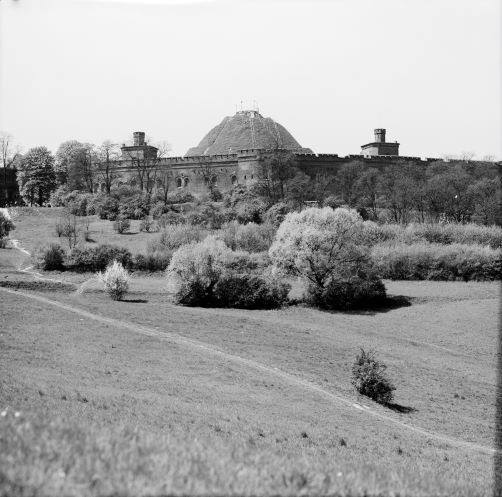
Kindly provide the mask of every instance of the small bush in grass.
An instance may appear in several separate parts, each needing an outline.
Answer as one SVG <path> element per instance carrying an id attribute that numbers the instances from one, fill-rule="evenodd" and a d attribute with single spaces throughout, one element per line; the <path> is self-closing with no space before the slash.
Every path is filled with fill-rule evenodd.
<path id="1" fill-rule="evenodd" d="M 130 229 L 130 220 L 126 218 L 119 216 L 113 223 L 113 227 L 114 231 L 120 234 L 122 234 L 126 232 Z"/>
<path id="2" fill-rule="evenodd" d="M 360 394 L 364 395 L 380 403 L 390 403 L 393 399 L 394 386 L 387 377 L 385 373 L 386 365 L 376 359 L 374 351 L 366 352 L 363 348 L 357 357 L 352 367 L 352 384 Z"/>
<path id="3" fill-rule="evenodd" d="M 260 276 L 245 274 L 233 274 L 229 273 L 224 275 L 219 279 L 214 288 L 214 305 L 220 307 L 225 307 L 249 309 L 271 309 L 281 307 L 287 300 L 287 296 L 290 289 L 290 285 L 280 282 L 266 279 Z"/>
<path id="4" fill-rule="evenodd" d="M 56 244 L 50 244 L 49 246 L 38 249 L 35 253 L 35 263 L 37 267 L 43 270 L 64 270 L 64 265 L 65 251 L 60 245 Z"/>
<path id="5" fill-rule="evenodd" d="M 111 265 L 107 267 L 104 273 L 99 272 L 97 276 L 99 280 L 103 285 L 105 290 L 113 300 L 121 300 L 128 290 L 129 286 L 129 274 L 119 261 L 113 261 Z"/>
<path id="6" fill-rule="evenodd" d="M 148 232 L 148 233 L 156 231 L 156 223 L 153 219 L 153 218 L 149 216 L 145 216 L 141 221 L 140 223 L 139 230 L 142 232 Z"/>

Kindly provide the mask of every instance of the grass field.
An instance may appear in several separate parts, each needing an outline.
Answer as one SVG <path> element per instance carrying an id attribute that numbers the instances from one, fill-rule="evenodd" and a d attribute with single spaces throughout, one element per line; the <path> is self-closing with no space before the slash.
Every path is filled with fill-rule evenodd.
<path id="1" fill-rule="evenodd" d="M 90 281 L 82 293 L 30 286 L 31 276 L 14 271 L 21 257 L 16 250 L 1 250 L 0 255 L 0 281 L 22 279 L 26 284 L 16 294 L 0 288 L 0 310 L 4 325 L 0 333 L 0 443 L 0 495 L 130 495 L 193 494 L 326 495 L 487 495 L 491 494 L 496 382 L 498 283 L 385 282 L 390 294 L 408 296 L 412 305 L 376 313 L 328 313 L 298 306 L 275 311 L 186 308 L 172 305 L 162 277 L 135 277 L 126 302 L 112 302 Z M 359 347 L 376 348 L 397 388 L 393 410 L 359 397 L 350 384 L 350 369 Z M 85 276 L 69 276 L 78 288 Z M 19 231 L 12 233 L 25 245 Z"/>
<path id="2" fill-rule="evenodd" d="M 63 214 L 63 208 L 45 208 L 41 207 L 31 208 L 24 207 L 9 209 L 16 228 L 11 234 L 11 238 L 22 240 L 22 247 L 33 253 L 38 246 L 53 243 L 58 243 L 68 250 L 68 241 L 64 238 L 58 236 L 55 229 L 56 224 Z M 86 242 L 81 235 L 79 238 L 80 242 L 85 245 L 111 244 L 125 247 L 133 254 L 146 252 L 147 243 L 156 234 L 139 231 L 140 220 L 131 220 L 131 228 L 127 233 L 119 234 L 113 230 L 113 222 L 108 220 L 101 220 L 97 215 L 76 218 L 81 229 L 86 218 L 89 222 L 89 233 L 91 242 Z"/>

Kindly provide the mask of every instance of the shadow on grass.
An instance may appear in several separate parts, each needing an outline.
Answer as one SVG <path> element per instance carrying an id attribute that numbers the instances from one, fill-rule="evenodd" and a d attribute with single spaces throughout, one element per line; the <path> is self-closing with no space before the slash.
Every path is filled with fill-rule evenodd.
<path id="1" fill-rule="evenodd" d="M 405 406 L 395 403 L 383 403 L 384 406 L 396 412 L 407 414 L 410 413 L 418 411 L 416 410 L 418 409 L 409 406 Z"/>
<path id="2" fill-rule="evenodd" d="M 120 302 L 127 303 L 148 303 L 148 300 L 142 299 L 121 299 Z"/>
<path id="3" fill-rule="evenodd" d="M 388 296 L 385 298 L 377 301 L 369 302 L 366 305 L 364 304 L 359 305 L 358 308 L 340 309 L 332 310 L 319 308 L 321 311 L 333 313 L 342 313 L 364 315 L 374 315 L 378 313 L 384 313 L 403 307 L 408 307 L 412 305 L 412 298 L 404 296 Z"/>

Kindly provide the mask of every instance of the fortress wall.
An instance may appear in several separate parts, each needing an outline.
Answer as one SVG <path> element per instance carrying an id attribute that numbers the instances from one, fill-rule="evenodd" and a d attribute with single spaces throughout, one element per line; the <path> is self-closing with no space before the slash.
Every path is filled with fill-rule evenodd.
<path id="1" fill-rule="evenodd" d="M 242 150 L 235 154 L 223 154 L 208 156 L 174 157 L 165 158 L 160 161 L 160 172 L 166 171 L 169 178 L 169 190 L 174 191 L 179 188 L 188 190 L 195 195 L 203 195 L 208 193 L 208 189 L 205 179 L 205 170 L 209 167 L 218 189 L 222 192 L 228 191 L 237 184 L 249 186 L 257 180 L 261 162 L 266 155 L 266 151 L 255 149 Z M 335 175 L 343 165 L 355 162 L 361 162 L 368 166 L 381 170 L 392 164 L 399 164 L 413 162 L 425 165 L 441 159 L 432 158 L 422 159 L 418 157 L 394 156 L 373 156 L 351 155 L 341 157 L 336 154 L 326 154 L 300 153 L 295 155 L 299 166 L 305 173 L 312 175 L 321 172 Z M 123 183 L 133 184 L 137 183 L 136 173 L 130 161 L 121 161 L 119 168 Z"/>

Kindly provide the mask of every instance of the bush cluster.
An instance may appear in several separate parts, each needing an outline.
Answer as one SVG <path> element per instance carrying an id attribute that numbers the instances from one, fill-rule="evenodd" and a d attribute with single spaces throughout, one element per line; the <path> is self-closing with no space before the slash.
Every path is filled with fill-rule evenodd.
<path id="1" fill-rule="evenodd" d="M 413 244 L 393 243 L 381 244 L 372 248 L 371 257 L 376 268 L 384 278 L 400 280 L 449 280 L 480 281 L 501 279 L 502 273 L 502 250 L 479 245 L 456 244 L 446 245 L 422 242 Z"/>
<path id="2" fill-rule="evenodd" d="M 169 265 L 172 255 L 173 251 L 156 251 L 152 252 L 148 252 L 145 254 L 138 254 L 134 256 L 132 267 L 136 270 L 141 271 L 153 272 L 158 271 L 165 271 Z"/>
<path id="3" fill-rule="evenodd" d="M 126 268 L 132 267 L 132 255 L 126 248 L 104 244 L 93 247 L 74 247 L 66 257 L 65 266 L 67 269 L 79 272 L 93 271 L 101 271 L 106 269 L 106 267 L 114 261 L 120 262 Z"/>
<path id="4" fill-rule="evenodd" d="M 147 252 L 158 252 L 171 251 L 189 243 L 201 241 L 206 234 L 206 231 L 200 227 L 183 224 L 176 224 L 172 225 L 168 225 L 160 231 L 160 233 L 147 243 Z"/>
<path id="5" fill-rule="evenodd" d="M 114 231 L 120 234 L 126 233 L 130 228 L 130 224 L 131 224 L 129 219 L 121 215 L 116 218 L 116 219 L 113 223 L 113 227 Z"/>
<path id="6" fill-rule="evenodd" d="M 235 253 L 222 241 L 211 236 L 200 242 L 193 242 L 180 248 L 174 253 L 170 264 L 167 273 L 175 285 L 175 301 L 179 304 L 193 306 L 256 308 L 275 308 L 281 306 L 285 301 L 290 288 L 283 283 L 269 281 L 265 278 L 247 273 L 241 275 L 230 268 L 236 257 Z M 241 260 L 245 254 L 239 253 Z"/>
<path id="7" fill-rule="evenodd" d="M 222 230 L 221 237 L 230 248 L 234 250 L 242 250 L 250 252 L 260 252 L 267 251 L 270 247 L 274 238 L 276 230 L 272 224 L 262 224 L 250 223 L 242 225 L 235 221 L 232 221 L 224 226 Z"/>
<path id="8" fill-rule="evenodd" d="M 422 224 L 414 223 L 406 226 L 397 224 L 379 224 L 369 221 L 364 221 L 364 228 L 368 238 L 369 244 L 373 245 L 384 242 L 393 241 L 409 244 L 413 244 L 421 242 L 435 243 L 444 245 L 455 244 L 484 245 L 493 248 L 502 248 L 502 228 L 497 226 L 485 226 L 471 223 L 467 224 L 455 223 L 446 223 Z"/>
<path id="9" fill-rule="evenodd" d="M 385 286 L 380 278 L 374 273 L 356 275 L 351 277 L 341 278 L 334 277 L 329 280 L 325 287 L 321 288 L 312 284 L 309 285 L 307 301 L 312 305 L 323 309 L 345 311 L 350 310 L 380 307 L 384 305 L 386 301 L 386 293 Z"/>
<path id="10" fill-rule="evenodd" d="M 65 251 L 60 245 L 56 244 L 51 244 L 47 247 L 39 248 L 35 253 L 35 263 L 38 268 L 44 270 L 49 270 L 60 271 L 65 269 L 64 265 L 65 257 Z"/>
<path id="11" fill-rule="evenodd" d="M 271 281 L 263 277 L 251 274 L 243 274 L 227 272 L 218 280 L 214 288 L 213 301 L 215 307 L 224 307 L 248 309 L 271 309 L 279 307 L 285 303 L 290 289 L 288 285 L 275 281 Z"/>

